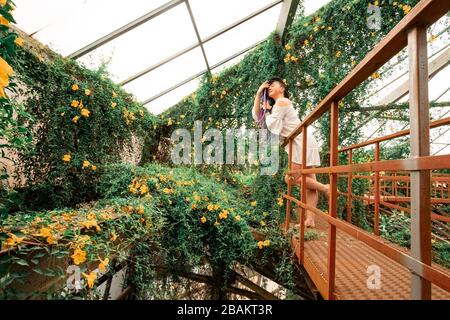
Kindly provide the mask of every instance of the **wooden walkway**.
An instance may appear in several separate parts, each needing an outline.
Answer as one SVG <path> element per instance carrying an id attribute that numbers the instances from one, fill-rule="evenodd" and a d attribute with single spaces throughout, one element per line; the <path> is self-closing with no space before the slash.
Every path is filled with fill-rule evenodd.
<path id="1" fill-rule="evenodd" d="M 397 300 L 410 299 L 411 274 L 408 269 L 391 260 L 384 255 L 368 246 L 364 243 L 348 235 L 344 231 L 337 230 L 336 261 L 336 281 L 335 298 L 345 300 Z M 328 223 L 323 219 L 316 216 L 316 229 L 320 236 L 318 240 L 305 241 L 304 266 L 309 276 L 323 296 L 327 288 L 327 261 L 328 247 L 327 243 Z M 368 273 L 368 266 L 379 266 L 380 274 L 380 284 L 379 289 L 369 289 L 367 284 L 369 276 L 374 273 Z M 434 285 L 432 285 L 432 299 L 445 300 L 450 300 L 450 293 Z M 299 256 L 299 240 L 294 237 L 292 241 L 296 255 Z M 450 276 L 450 271 L 434 264 L 433 265 Z M 408 252 L 405 248 L 395 246 L 400 250 Z"/>

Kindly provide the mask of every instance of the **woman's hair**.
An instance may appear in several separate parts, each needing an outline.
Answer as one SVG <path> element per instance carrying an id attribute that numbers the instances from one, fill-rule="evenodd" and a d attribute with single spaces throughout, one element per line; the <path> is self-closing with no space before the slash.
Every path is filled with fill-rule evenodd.
<path id="1" fill-rule="evenodd" d="M 283 80 L 284 79 L 282 79 L 278 77 L 274 77 L 268 80 L 269 85 L 273 83 L 274 82 L 278 82 L 284 89 L 284 96 L 285 98 L 289 98 L 289 93 L 287 87 L 287 86 Z M 275 100 L 269 97 L 269 103 L 272 107 L 275 103 Z"/>

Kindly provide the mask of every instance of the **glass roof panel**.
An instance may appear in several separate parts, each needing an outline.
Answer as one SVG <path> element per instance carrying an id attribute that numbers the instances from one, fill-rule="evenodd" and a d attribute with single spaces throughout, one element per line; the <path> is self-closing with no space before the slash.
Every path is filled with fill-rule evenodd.
<path id="1" fill-rule="evenodd" d="M 147 74 L 125 85 L 124 86 L 125 90 L 135 95 L 139 101 L 144 101 L 179 83 L 200 72 L 206 70 L 206 67 L 202 53 L 200 48 L 197 48 L 167 63 Z"/>
<path id="2" fill-rule="evenodd" d="M 193 26 L 190 20 L 188 12 L 185 6 L 178 6 L 172 9 L 125 34 L 109 42 L 83 57 L 78 60 L 84 63 L 87 67 L 92 68 L 98 67 L 102 61 L 110 59 L 108 69 L 114 81 L 122 81 L 147 68 L 157 63 L 171 55 L 197 42 Z"/>
<path id="3" fill-rule="evenodd" d="M 189 3 L 191 7 L 201 38 L 204 38 L 226 27 L 273 2 L 275 0 L 225 0 L 227 1 L 219 0 L 212 1 L 198 0 L 190 0 Z"/>
<path id="4" fill-rule="evenodd" d="M 145 106 L 151 113 L 155 114 L 159 114 L 181 101 L 184 97 L 189 95 L 195 91 L 198 87 L 200 83 L 201 77 L 199 77 L 175 89 L 169 94 L 163 96 L 145 105 Z"/>
<path id="5" fill-rule="evenodd" d="M 323 6 L 329 3 L 332 0 L 304 0 L 303 3 L 305 16 L 307 16 L 313 13 L 318 10 Z"/>
<path id="6" fill-rule="evenodd" d="M 216 38 L 204 44 L 205 49 L 210 67 L 223 60 L 265 38 L 274 30 L 278 21 L 281 5 L 280 4 L 257 16 Z"/>
<path id="7" fill-rule="evenodd" d="M 221 65 L 216 67 L 211 70 L 212 74 L 217 74 L 221 72 L 225 69 L 231 66 L 238 64 L 251 50 L 248 51 L 236 57 L 225 63 L 221 64 Z"/>
<path id="8" fill-rule="evenodd" d="M 134 0 L 128 0 L 125 4 L 113 3 L 109 0 L 72 0 L 68 1 L 54 0 L 14 0 L 17 7 L 15 14 L 18 27 L 28 33 L 33 33 L 41 29 L 43 30 L 36 33 L 35 37 L 42 42 L 49 45 L 55 51 L 65 56 L 76 51 L 94 41 L 168 2 L 168 0 L 154 0 L 150 1 Z M 37 19 L 37 11 L 39 18 Z"/>

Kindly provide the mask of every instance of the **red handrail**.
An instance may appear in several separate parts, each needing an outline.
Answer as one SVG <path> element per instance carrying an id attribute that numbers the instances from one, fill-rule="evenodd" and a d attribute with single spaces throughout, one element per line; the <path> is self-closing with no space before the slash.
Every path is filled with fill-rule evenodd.
<path id="1" fill-rule="evenodd" d="M 431 282 L 450 292 L 450 277 L 441 271 L 431 266 L 430 174 L 430 170 L 450 168 L 450 155 L 436 156 L 429 156 L 429 119 L 426 27 L 436 21 L 450 10 L 450 1 L 434 0 L 422 0 L 412 10 L 319 104 L 285 140 L 282 147 L 289 143 L 289 165 L 288 176 L 300 172 L 303 187 L 306 183 L 306 173 L 325 173 L 330 175 L 331 194 L 329 200 L 329 215 L 306 204 L 305 188 L 302 187 L 302 202 L 291 196 L 291 179 L 288 179 L 287 202 L 286 221 L 285 228 L 289 228 L 291 201 L 301 207 L 300 222 L 300 243 L 299 262 L 307 267 L 309 262 L 303 258 L 304 244 L 304 220 L 306 210 L 310 210 L 326 220 L 329 224 L 327 266 L 328 276 L 326 286 L 310 268 L 306 268 L 322 295 L 327 299 L 335 299 L 336 239 L 336 228 L 344 231 L 407 268 L 411 271 L 411 298 L 416 299 L 431 299 Z M 408 159 L 379 161 L 379 144 L 382 140 L 371 142 L 376 144 L 376 156 L 374 162 L 362 164 L 353 164 L 350 152 L 348 165 L 338 165 L 338 102 L 406 46 L 409 50 L 410 78 L 410 124 L 411 128 L 408 132 L 411 136 L 411 157 Z M 337 218 L 337 178 L 339 173 L 348 173 L 370 171 L 375 172 L 375 180 L 378 187 L 380 179 L 379 171 L 411 171 L 411 216 L 413 217 L 411 225 L 411 255 L 405 254 L 376 236 Z M 306 169 L 305 165 L 307 145 L 306 135 L 307 127 L 326 113 L 331 110 L 330 155 L 330 167 Z M 294 138 L 303 131 L 303 140 L 302 169 L 292 170 L 292 143 Z M 379 191 L 377 191 L 377 207 L 379 207 Z M 442 123 L 449 120 L 442 118 Z M 399 136 L 399 132 L 393 136 Z"/>

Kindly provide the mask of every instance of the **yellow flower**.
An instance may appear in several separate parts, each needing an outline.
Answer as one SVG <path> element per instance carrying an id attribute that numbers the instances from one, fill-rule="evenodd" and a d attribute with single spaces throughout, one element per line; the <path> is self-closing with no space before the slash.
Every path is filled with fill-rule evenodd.
<path id="1" fill-rule="evenodd" d="M 286 51 L 287 50 L 290 50 L 292 47 L 288 42 L 285 46 Z"/>
<path id="2" fill-rule="evenodd" d="M 263 245 L 267 247 L 268 246 L 270 246 L 270 240 L 265 240 L 263 243 Z"/>
<path id="3" fill-rule="evenodd" d="M 351 63 L 352 67 L 356 65 L 358 63 L 354 60 L 353 59 Z"/>
<path id="4" fill-rule="evenodd" d="M 265 225 L 266 227 L 266 225 L 265 221 L 260 221 L 260 225 L 264 227 Z"/>
<path id="5" fill-rule="evenodd" d="M 3 88 L 8 86 L 9 84 L 9 76 L 13 75 L 13 70 L 9 64 L 3 59 L 0 56 L 0 96 L 5 98 L 5 94 Z"/>
<path id="6" fill-rule="evenodd" d="M 80 88 L 79 87 L 77 84 L 73 84 L 71 88 L 73 92 L 74 91 L 76 91 Z"/>
<path id="7" fill-rule="evenodd" d="M 41 227 L 39 234 L 37 234 L 37 236 L 46 237 L 48 237 L 52 235 L 51 230 L 48 228 L 43 227 L 42 229 Z"/>
<path id="8" fill-rule="evenodd" d="M 264 245 L 264 242 L 263 241 L 259 241 L 257 244 L 257 245 L 259 249 L 263 249 Z"/>
<path id="9" fill-rule="evenodd" d="M 22 38 L 18 37 L 17 37 L 14 42 L 19 46 L 23 46 L 24 42 L 24 40 Z"/>
<path id="10" fill-rule="evenodd" d="M 168 121 L 167 125 L 170 126 L 172 125 L 172 121 L 170 117 L 168 120 Z"/>
<path id="11" fill-rule="evenodd" d="M 164 188 L 163 191 L 164 193 L 168 194 L 172 193 L 173 190 L 169 188 Z"/>
<path id="12" fill-rule="evenodd" d="M 73 262 L 77 265 L 79 265 L 86 261 L 86 252 L 78 248 L 74 251 L 74 252 L 72 256 Z"/>
<path id="13" fill-rule="evenodd" d="M 112 91 L 112 98 L 116 98 L 117 97 L 117 93 L 114 91 Z"/>
<path id="14" fill-rule="evenodd" d="M 257 203 L 257 201 L 253 201 L 249 204 L 253 207 L 256 207 Z"/>
<path id="15" fill-rule="evenodd" d="M 221 224 L 217 221 L 215 221 L 214 226 L 218 227 L 217 226 Z"/>
<path id="16" fill-rule="evenodd" d="M 96 231 L 100 231 L 101 229 L 98 225 L 96 220 L 88 220 L 81 222 L 82 225 L 88 229 L 90 229 L 92 227 L 96 228 Z"/>
<path id="17" fill-rule="evenodd" d="M 0 4 L 1 6 L 5 6 L 7 2 L 7 0 L 0 0 Z"/>
<path id="18" fill-rule="evenodd" d="M 91 272 L 89 275 L 83 272 L 82 275 L 86 278 L 88 285 L 89 288 L 92 289 L 94 285 L 95 279 L 96 281 L 97 276 L 96 272 Z"/>
<path id="19" fill-rule="evenodd" d="M 304 41 L 304 45 L 307 46 L 309 42 L 308 39 L 305 39 Z"/>
<path id="20" fill-rule="evenodd" d="M 201 197 L 199 195 L 195 194 L 194 197 L 195 202 L 196 201 L 200 201 L 201 199 Z"/>
<path id="21" fill-rule="evenodd" d="M 9 25 L 9 21 L 5 18 L 2 16 L 0 16 L 0 24 L 3 25 L 7 26 Z"/>
<path id="22" fill-rule="evenodd" d="M 191 209 L 196 210 L 197 208 L 196 204 L 194 203 L 192 204 L 191 205 Z"/>
<path id="23" fill-rule="evenodd" d="M 143 215 L 145 211 L 143 206 L 141 205 L 136 208 L 137 209 L 137 213 Z"/>
<path id="24" fill-rule="evenodd" d="M 111 238 L 110 239 L 111 241 L 115 241 L 117 239 L 117 235 L 113 232 L 112 234 L 111 232 Z"/>
<path id="25" fill-rule="evenodd" d="M 79 116 L 75 116 L 76 117 L 72 118 L 72 121 L 75 123 L 77 123 L 80 117 Z"/>
<path id="26" fill-rule="evenodd" d="M 117 103 L 116 102 L 112 102 L 111 105 L 112 108 L 114 109 L 117 105 Z"/>
<path id="27" fill-rule="evenodd" d="M 326 29 L 331 30 L 332 30 L 332 26 L 330 26 Z"/>
<path id="28" fill-rule="evenodd" d="M 278 200 L 278 204 L 281 208 L 283 205 L 284 201 L 282 197 L 280 197 L 276 200 Z"/>
<path id="29" fill-rule="evenodd" d="M 87 109 L 85 108 L 80 110 L 82 111 L 80 112 L 82 116 L 87 117 L 89 117 L 90 113 L 91 112 Z"/>
<path id="30" fill-rule="evenodd" d="M 71 155 L 69 154 L 65 154 L 63 157 L 63 161 L 66 162 L 70 162 L 71 160 Z"/>
<path id="31" fill-rule="evenodd" d="M 97 167 L 94 165 L 92 165 L 91 168 L 94 172 L 95 171 L 97 170 Z"/>
<path id="32" fill-rule="evenodd" d="M 374 73 L 370 76 L 374 79 L 377 79 L 381 77 L 379 73 L 375 72 L 377 73 Z"/>
<path id="33" fill-rule="evenodd" d="M 91 165 L 89 161 L 88 160 L 84 160 L 83 163 L 82 167 L 85 168 L 90 166 Z"/>
<path id="34" fill-rule="evenodd" d="M 89 212 L 86 217 L 88 218 L 86 219 L 93 220 L 97 219 L 97 217 L 95 213 L 93 212 Z"/>
<path id="35" fill-rule="evenodd" d="M 320 27 L 316 26 L 312 29 L 316 32 L 320 29 L 318 28 Z"/>
<path id="36" fill-rule="evenodd" d="M 411 6 L 407 5 L 403 5 L 402 8 L 405 15 L 409 13 L 411 9 Z"/>
<path id="37" fill-rule="evenodd" d="M 335 56 L 339 58 L 339 56 L 340 58 L 342 54 L 341 51 L 337 51 L 335 55 Z"/>
<path id="38" fill-rule="evenodd" d="M 235 220 L 238 221 L 242 220 L 241 219 L 240 215 L 236 215 L 238 216 L 235 216 Z"/>
<path id="39" fill-rule="evenodd" d="M 203 217 L 199 220 L 202 222 L 203 225 L 207 220 L 205 216 L 201 216 Z"/>
<path id="40" fill-rule="evenodd" d="M 90 89 L 85 89 L 85 94 L 86 96 L 90 96 L 91 94 L 92 93 Z"/>
<path id="41" fill-rule="evenodd" d="M 145 184 L 144 184 L 140 187 L 140 191 L 142 195 L 148 193 L 149 189 L 147 185 Z"/>
<path id="42" fill-rule="evenodd" d="M 77 100 L 73 100 L 71 103 L 71 106 L 75 108 L 78 108 L 80 104 L 81 103 Z"/>
<path id="43" fill-rule="evenodd" d="M 427 40 L 431 43 L 434 42 L 437 38 L 438 37 L 432 34 L 431 35 L 429 40 Z"/>
<path id="44" fill-rule="evenodd" d="M 14 247 L 16 245 L 20 244 L 26 238 L 24 237 L 19 237 L 11 233 L 8 234 L 9 238 L 5 241 L 7 246 L 10 247 Z"/>
<path id="45" fill-rule="evenodd" d="M 105 258 L 103 261 L 99 256 L 100 263 L 98 267 L 101 271 L 106 272 L 106 267 L 108 266 L 109 262 L 109 258 Z"/>

